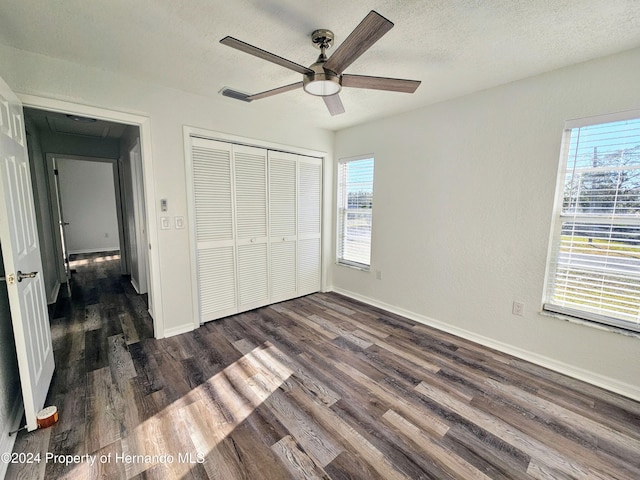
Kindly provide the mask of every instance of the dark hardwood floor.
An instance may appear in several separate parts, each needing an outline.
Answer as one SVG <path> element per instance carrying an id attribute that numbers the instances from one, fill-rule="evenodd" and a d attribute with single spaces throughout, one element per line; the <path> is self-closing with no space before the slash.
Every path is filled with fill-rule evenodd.
<path id="1" fill-rule="evenodd" d="M 80 258 L 73 279 L 73 298 L 59 302 L 52 324 L 57 369 L 47 403 L 59 406 L 60 422 L 49 429 L 20 433 L 13 451 L 41 455 L 41 462 L 11 464 L 6 478 L 45 479 L 290 479 L 545 478 L 640 479 L 640 403 L 332 293 L 312 295 L 209 323 L 194 332 L 155 341 L 145 302 L 119 274 L 118 259 Z"/>

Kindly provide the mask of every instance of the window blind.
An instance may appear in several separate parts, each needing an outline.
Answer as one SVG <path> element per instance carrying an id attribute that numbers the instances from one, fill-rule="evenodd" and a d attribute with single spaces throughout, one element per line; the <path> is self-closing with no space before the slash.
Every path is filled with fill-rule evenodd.
<path id="1" fill-rule="evenodd" d="M 338 262 L 362 268 L 368 269 L 370 265 L 373 199 L 373 188 L 374 158 L 369 158 L 345 160 L 339 161 L 338 176 L 338 243 L 337 247 Z"/>
<path id="2" fill-rule="evenodd" d="M 545 309 L 640 332 L 640 118 L 627 120 L 579 126 L 565 131 L 563 154 L 564 168 L 560 171 L 561 179 L 558 194 L 559 211 L 556 216 L 547 275 Z"/>

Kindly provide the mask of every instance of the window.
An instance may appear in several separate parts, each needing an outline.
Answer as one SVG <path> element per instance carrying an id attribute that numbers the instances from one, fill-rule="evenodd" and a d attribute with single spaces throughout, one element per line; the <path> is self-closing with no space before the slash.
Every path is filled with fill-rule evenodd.
<path id="1" fill-rule="evenodd" d="M 555 216 L 547 273 L 544 309 L 551 311 L 640 332 L 640 112 L 634 112 L 628 119 L 611 121 L 610 117 L 595 119 L 601 123 L 579 122 L 569 125 L 565 132 L 558 184 L 557 212 Z"/>
<path id="2" fill-rule="evenodd" d="M 353 266 L 369 270 L 370 265 L 372 221 L 374 158 L 368 156 L 344 160 L 340 160 L 338 167 L 338 233 L 337 254 L 339 263 Z"/>

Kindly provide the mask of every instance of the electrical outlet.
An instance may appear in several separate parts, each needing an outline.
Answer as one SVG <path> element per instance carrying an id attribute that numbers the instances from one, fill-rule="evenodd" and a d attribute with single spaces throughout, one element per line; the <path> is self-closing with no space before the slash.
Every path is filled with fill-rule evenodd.
<path id="1" fill-rule="evenodd" d="M 524 313 L 525 307 L 524 303 L 514 301 L 513 303 L 512 310 L 512 314 L 515 315 L 520 316 L 524 316 Z"/>
<path id="2" fill-rule="evenodd" d="M 375 272 L 375 276 L 377 280 L 381 280 L 382 278 L 382 272 L 380 270 L 376 270 Z"/>

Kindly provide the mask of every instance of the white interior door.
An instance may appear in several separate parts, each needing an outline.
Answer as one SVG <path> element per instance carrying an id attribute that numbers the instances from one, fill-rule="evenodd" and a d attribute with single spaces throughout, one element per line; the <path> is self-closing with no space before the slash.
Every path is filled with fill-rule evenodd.
<path id="1" fill-rule="evenodd" d="M 145 223 L 146 214 L 144 202 L 142 174 L 142 162 L 140 150 L 140 144 L 138 140 L 130 152 L 132 189 L 133 197 L 135 232 L 134 236 L 136 261 L 136 280 L 138 287 L 138 293 L 143 294 L 147 292 L 147 271 L 148 273 L 147 260 L 148 244 Z"/>
<path id="2" fill-rule="evenodd" d="M 192 262 L 194 269 L 194 307 L 199 313 L 200 323 L 315 292 L 321 290 L 322 159 L 189 136 L 187 152 L 191 164 L 187 167 L 188 184 L 191 188 L 190 223 L 194 226 Z"/>
<path id="3" fill-rule="evenodd" d="M 291 153 L 268 151 L 269 167 L 269 202 L 270 268 L 271 302 L 274 303 L 295 297 L 297 293 L 297 162 L 297 156 Z"/>
<path id="4" fill-rule="evenodd" d="M 30 431 L 37 428 L 36 414 L 43 407 L 54 371 L 54 359 L 45 293 L 30 174 L 21 103 L 5 82 L 0 78 L 0 240 L 5 269 L 6 278 L 27 426 Z"/>
<path id="5" fill-rule="evenodd" d="M 321 240 L 322 228 L 321 224 L 322 214 L 322 161 L 317 158 L 299 156 L 298 169 L 298 295 L 304 295 L 319 291 L 321 287 Z"/>
<path id="6" fill-rule="evenodd" d="M 191 145 L 194 206 L 195 220 L 196 255 L 199 317 L 201 323 L 235 313 L 237 312 L 235 239 L 234 232 L 232 148 L 230 144 L 197 138 L 191 138 Z"/>
<path id="7" fill-rule="evenodd" d="M 233 145 L 235 191 L 236 233 L 238 282 L 238 307 L 240 312 L 268 304 L 270 296 L 269 285 L 268 203 L 267 180 L 267 151 L 263 149 L 237 145 Z"/>

